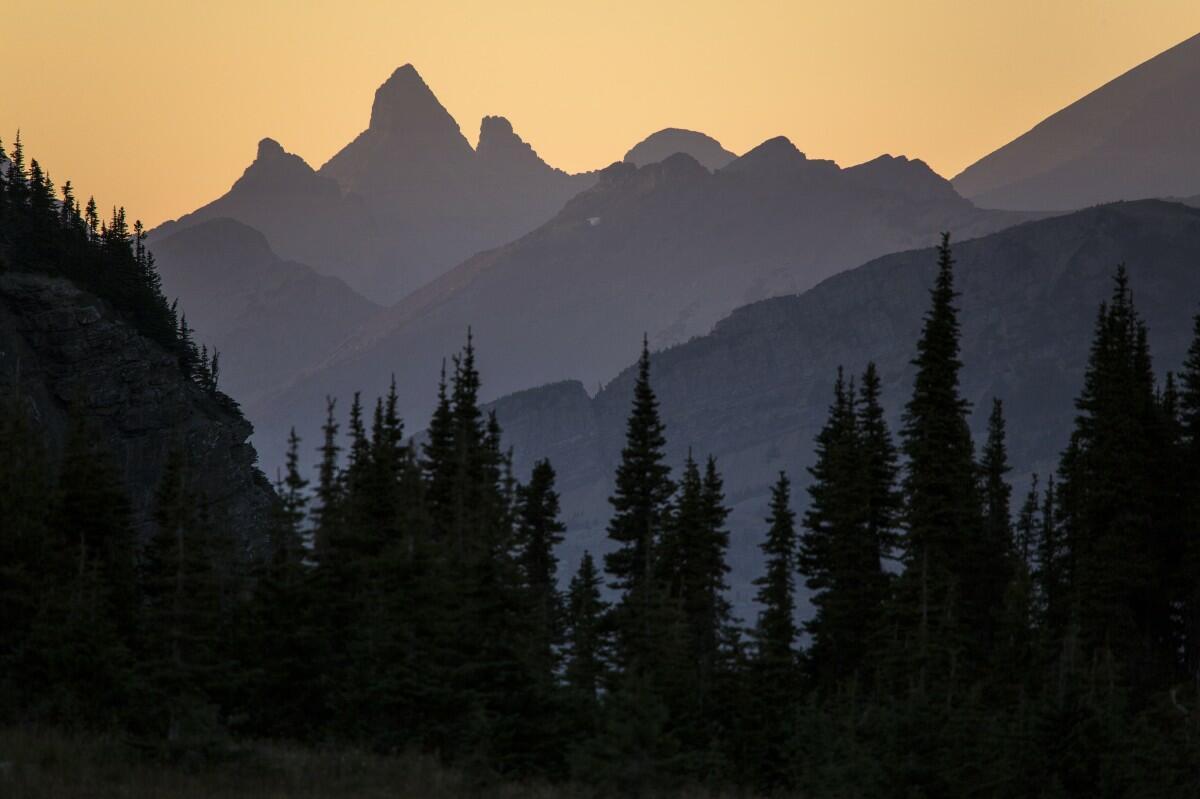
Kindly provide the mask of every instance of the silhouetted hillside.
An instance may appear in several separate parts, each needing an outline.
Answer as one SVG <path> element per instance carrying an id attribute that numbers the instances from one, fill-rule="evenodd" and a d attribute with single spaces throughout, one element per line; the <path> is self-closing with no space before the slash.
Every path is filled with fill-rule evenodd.
<path id="1" fill-rule="evenodd" d="M 1196 133 L 1200 128 L 1200 35 L 1194 36 L 1122 75 L 1040 122 L 1031 130 L 975 163 L 953 179 L 955 189 L 982 207 L 1035 210 L 1069 210 L 1099 203 L 1155 197 L 1188 196 L 1200 190 L 1200 149 L 1196 145 Z"/>

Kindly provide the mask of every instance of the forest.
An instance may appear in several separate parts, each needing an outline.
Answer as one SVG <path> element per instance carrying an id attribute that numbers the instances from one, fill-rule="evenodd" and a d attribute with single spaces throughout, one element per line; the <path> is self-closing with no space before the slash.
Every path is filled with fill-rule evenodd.
<path id="1" fill-rule="evenodd" d="M 497 419 L 483 410 L 472 335 L 443 371 L 435 412 L 416 438 L 397 413 L 395 392 L 366 405 L 354 394 L 344 415 L 331 397 L 324 429 L 311 432 L 320 460 L 313 476 L 300 469 L 303 439 L 293 431 L 266 542 L 246 552 L 193 488 L 187 451 L 174 452 L 155 499 L 153 535 L 139 541 L 118 466 L 81 420 L 60 455 L 51 452 L 20 395 L 4 397 L 0 424 L 0 724 L 117 732 L 148 759 L 221 758 L 240 740 L 261 740 L 427 754 L 470 774 L 481 785 L 527 781 L 580 784 L 598 794 L 637 795 L 717 785 L 764 795 L 827 797 L 1174 797 L 1200 794 L 1200 315 L 1187 360 L 1159 379 L 1128 272 L 1116 266 L 1111 297 L 1097 311 L 1090 356 L 1057 470 L 1013 488 L 1002 397 L 993 399 L 986 441 L 973 442 L 959 385 L 959 321 L 950 236 L 944 235 L 913 361 L 915 380 L 898 430 L 884 418 L 876 369 L 831 375 L 831 401 L 803 498 L 781 472 L 758 530 L 763 556 L 755 619 L 735 619 L 725 592 L 730 531 L 719 463 L 699 453 L 672 469 L 644 344 L 610 501 L 609 545 L 564 574 L 554 552 L 565 536 L 552 464 L 542 460 L 528 476 L 514 474 Z M 65 276 L 113 305 L 143 334 L 177 356 L 184 376 L 217 393 L 218 357 L 195 344 L 184 316 L 164 298 L 140 229 L 118 209 L 102 224 L 93 200 L 82 209 L 68 182 L 59 194 L 36 160 L 26 168 L 18 139 L 0 188 L 0 269 Z M 811 597 L 812 617 L 799 619 L 800 587 Z"/>

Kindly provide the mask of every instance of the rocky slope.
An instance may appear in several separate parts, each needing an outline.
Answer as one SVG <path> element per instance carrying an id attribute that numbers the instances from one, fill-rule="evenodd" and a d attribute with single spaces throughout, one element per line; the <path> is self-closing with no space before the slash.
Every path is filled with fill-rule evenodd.
<path id="1" fill-rule="evenodd" d="M 784 138 L 768 141 L 714 173 L 683 153 L 640 168 L 622 162 L 603 170 L 596 186 L 572 199 L 552 221 L 510 245 L 475 256 L 372 319 L 325 362 L 275 396 L 247 406 L 262 434 L 262 448 L 280 452 L 289 426 L 317 430 L 327 394 L 343 395 L 360 388 L 368 398 L 384 389 L 394 372 L 404 414 L 413 426 L 422 426 L 430 409 L 442 360 L 461 346 L 469 326 L 474 327 L 486 389 L 492 397 L 549 381 L 575 377 L 590 387 L 613 376 L 639 348 L 643 332 L 660 348 L 703 334 L 732 308 L 764 298 L 804 290 L 828 276 L 882 254 L 925 244 L 942 228 L 977 236 L 1023 219 L 1012 213 L 979 211 L 920 161 L 887 156 L 846 170 L 829 161 L 808 158 Z"/>
<path id="2" fill-rule="evenodd" d="M 837 366 L 859 374 L 870 359 L 878 363 L 893 432 L 911 388 L 914 348 L 935 270 L 935 252 L 925 249 L 887 256 L 833 277 L 803 294 L 776 298 L 741 308 L 720 322 L 712 333 L 654 355 L 651 375 L 666 421 L 672 460 L 679 464 L 688 449 L 718 457 L 735 512 L 732 518 L 732 580 L 740 606 L 746 608 L 760 564 L 758 549 L 771 480 L 783 468 L 795 481 L 797 506 L 803 509 L 814 438 L 825 415 Z M 1200 308 L 1200 209 L 1156 200 L 1112 205 L 1022 225 L 956 246 L 958 303 L 962 311 L 963 392 L 975 407 L 973 425 L 981 438 L 992 396 L 1004 399 L 1009 420 L 1010 448 L 1019 484 L 1032 471 L 1050 473 L 1067 438 L 1099 302 L 1108 296 L 1116 264 L 1128 263 L 1135 300 L 1150 327 L 1150 339 L 1159 372 L 1179 367 L 1191 337 L 1191 318 Z M 569 563 L 584 548 L 605 549 L 606 499 L 622 442 L 634 377 L 630 367 L 592 398 L 580 383 L 560 383 L 502 398 L 494 406 L 518 461 L 518 474 L 525 474 L 534 458 L 550 456 L 558 470 L 571 534 L 564 553 Z"/>
<path id="3" fill-rule="evenodd" d="M 974 164 L 953 179 L 955 189 L 984 208 L 1067 210 L 1099 203 L 1154 197 L 1190 196 L 1200 190 L 1200 149 L 1196 145 L 1196 133 L 1200 128 L 1200 35 L 1196 35 L 1120 76 L 1037 124 L 1034 128 Z"/>
<path id="4" fill-rule="evenodd" d="M 138 528 L 148 535 L 154 497 L 168 453 L 179 447 L 186 453 L 194 485 L 206 495 L 213 520 L 229 524 L 247 549 L 263 545 L 272 491 L 256 464 L 256 452 L 248 442 L 252 427 L 229 401 L 211 395 L 182 377 L 174 357 L 133 330 L 105 303 L 62 279 L 32 274 L 2 273 L 0 277 L 0 393 L 15 392 L 27 403 L 55 452 L 60 450 L 68 433 L 70 414 L 82 413 L 91 429 L 97 432 L 113 454 L 131 499 Z"/>

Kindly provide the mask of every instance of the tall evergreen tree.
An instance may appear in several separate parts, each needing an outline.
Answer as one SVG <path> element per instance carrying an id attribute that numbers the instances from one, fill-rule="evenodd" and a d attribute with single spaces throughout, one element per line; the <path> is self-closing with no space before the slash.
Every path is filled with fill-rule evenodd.
<path id="1" fill-rule="evenodd" d="M 1159 507 L 1158 459 L 1165 450 L 1145 326 L 1134 306 L 1127 273 L 1123 266 L 1117 270 L 1112 297 L 1100 309 L 1071 441 L 1059 467 L 1063 531 L 1071 556 L 1070 577 L 1074 608 L 1084 643 L 1090 650 L 1109 652 L 1141 682 L 1170 669 L 1179 647 L 1169 623 L 1171 600 L 1169 582 L 1161 579 L 1173 570 L 1166 560 L 1168 531 L 1161 523 L 1165 509 Z"/>
<path id="2" fill-rule="evenodd" d="M 957 670 L 959 653 L 977 661 L 998 597 L 973 593 L 979 561 L 972 556 L 982 532 L 983 522 L 971 437 L 967 421 L 969 405 L 959 392 L 959 343 L 960 333 L 949 235 L 944 233 L 938 251 L 937 272 L 913 364 L 917 371 L 912 395 L 905 408 L 901 445 L 907 461 L 903 484 L 905 503 L 905 535 L 903 541 L 900 607 L 906 647 L 918 676 L 918 688 L 926 687 L 930 668 L 936 665 L 945 675 Z"/>
<path id="3" fill-rule="evenodd" d="M 563 635 L 563 606 L 556 580 L 557 560 L 555 549 L 563 540 L 564 526 L 559 518 L 559 499 L 555 487 L 555 473 L 548 460 L 540 460 L 535 464 L 528 484 L 518 489 L 517 538 L 519 548 L 518 561 L 530 605 L 532 632 L 532 659 L 540 679 L 547 684 L 552 683 L 557 667 L 557 654 Z"/>
<path id="4" fill-rule="evenodd" d="M 614 513 L 608 525 L 608 536 L 619 548 L 605 555 L 605 567 L 613 588 L 623 592 L 616 610 L 618 646 L 626 668 L 639 669 L 651 643 L 649 625 L 652 605 L 655 601 L 655 549 L 670 521 L 670 503 L 674 488 L 664 454 L 665 440 L 664 427 L 658 415 L 658 402 L 651 387 L 648 342 L 644 340 L 634 388 L 633 408 L 628 419 L 625 444 L 615 478 L 615 490 L 610 500 Z"/>
<path id="5" fill-rule="evenodd" d="M 813 480 L 809 488 L 810 501 L 799 546 L 798 565 L 812 594 L 814 614 L 804 627 L 813 639 L 807 658 L 818 683 L 831 687 L 842 679 L 854 677 L 862 668 L 872 638 L 879 632 L 886 595 L 886 576 L 882 569 L 882 542 L 873 534 L 868 522 L 870 510 L 865 491 L 869 474 L 864 465 L 864 450 L 858 424 L 857 400 L 853 383 L 847 384 L 839 368 L 828 418 L 816 441 L 816 462 L 810 470 Z"/>

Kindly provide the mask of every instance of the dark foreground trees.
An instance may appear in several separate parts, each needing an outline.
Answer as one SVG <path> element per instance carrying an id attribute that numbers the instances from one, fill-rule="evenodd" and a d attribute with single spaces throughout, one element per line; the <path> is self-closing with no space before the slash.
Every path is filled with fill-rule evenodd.
<path id="1" fill-rule="evenodd" d="M 498 422 L 479 405 L 479 377 L 471 338 L 443 378 L 434 415 L 419 440 L 406 437 L 394 390 L 371 405 L 356 396 L 343 416 L 331 400 L 312 485 L 299 469 L 302 441 L 293 434 L 266 547 L 252 564 L 231 560 L 230 530 L 209 516 L 184 452 L 173 453 L 154 504 L 152 536 L 137 542 L 117 471 L 82 424 L 59 459 L 52 458 L 19 396 L 6 398 L 0 421 L 0 718 L 123 730 L 154 753 L 217 752 L 231 735 L 433 752 L 480 779 L 572 779 L 627 796 L 696 783 L 742 785 L 762 793 L 847 797 L 1200 796 L 1200 571 L 1200 331 L 1178 378 L 1156 380 L 1146 331 L 1122 269 L 1098 319 L 1075 426 L 1056 472 L 1023 491 L 1014 517 L 1002 404 L 995 402 L 977 457 L 960 388 L 953 254 L 944 239 L 915 360 L 913 389 L 895 441 L 882 409 L 880 376 L 872 365 L 855 379 L 838 373 L 802 509 L 782 473 L 764 506 L 757 614 L 748 630 L 732 617 L 727 591 L 728 509 L 716 461 L 690 455 L 673 475 L 646 349 L 636 371 L 626 441 L 615 474 L 605 552 L 560 564 L 559 546 L 570 534 L 561 518 L 553 466 L 542 460 L 529 475 L 514 475 Z M 11 178 L 0 211 L 67 228 L 86 247 L 106 246 L 95 216 L 45 202 L 47 177 Z M 186 323 L 172 324 L 170 341 L 187 340 Z"/>

